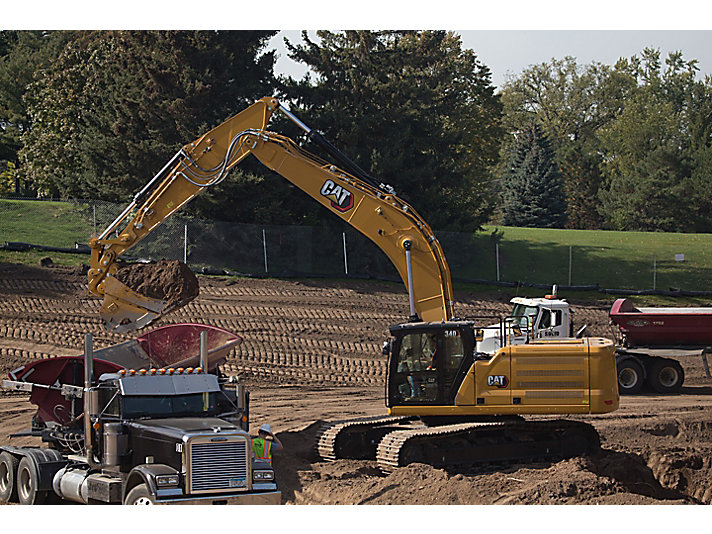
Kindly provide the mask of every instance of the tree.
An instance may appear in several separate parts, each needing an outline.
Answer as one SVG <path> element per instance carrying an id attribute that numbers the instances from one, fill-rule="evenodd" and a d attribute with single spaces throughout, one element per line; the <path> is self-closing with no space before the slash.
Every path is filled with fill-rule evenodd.
<path id="1" fill-rule="evenodd" d="M 517 135 L 516 141 L 510 157 L 508 171 L 503 177 L 501 194 L 502 198 L 502 225 L 548 228 L 562 228 L 566 219 L 566 205 L 560 173 L 548 140 L 536 123 L 532 123 Z"/>
<path id="2" fill-rule="evenodd" d="M 78 32 L 29 88 L 26 99 L 33 126 L 25 135 L 21 158 L 25 175 L 45 194 L 124 201 L 158 171 L 180 147 L 246 106 L 260 96 L 271 93 L 273 85 L 272 71 L 274 60 L 273 53 L 262 53 L 267 41 L 275 32 L 257 31 L 101 31 L 97 32 Z"/>
<path id="3" fill-rule="evenodd" d="M 290 57 L 308 66 L 313 73 L 300 80 L 284 80 L 283 90 L 289 99 L 294 101 L 313 128 L 323 131 L 332 142 L 380 181 L 391 184 L 401 196 L 414 205 L 433 228 L 472 232 L 487 219 L 492 206 L 488 197 L 489 167 L 496 161 L 501 132 L 500 124 L 501 106 L 492 86 L 490 71 L 471 50 L 462 50 L 459 35 L 438 31 L 354 31 L 336 32 L 318 31 L 318 43 L 303 32 L 304 45 L 287 44 Z"/>
<path id="4" fill-rule="evenodd" d="M 578 65 L 575 58 L 568 57 L 530 66 L 505 84 L 502 95 L 504 114 L 503 123 L 507 131 L 514 132 L 535 120 L 553 144 L 557 163 L 561 169 L 568 209 L 567 226 L 573 228 L 599 228 L 603 221 L 598 209 L 598 191 L 603 179 L 599 167 L 602 160 L 596 133 L 619 114 L 636 85 L 636 78 L 626 71 L 595 62 L 584 66 Z M 498 171 L 500 177 L 507 172 L 507 156 L 513 149 L 514 139 L 513 135 L 503 145 L 501 151 L 503 155 Z"/>
<path id="5" fill-rule="evenodd" d="M 18 164 L 18 153 L 22 146 L 21 135 L 32 127 L 24 99 L 27 88 L 34 78 L 36 73 L 48 64 L 72 33 L 70 32 L 12 31 L 1 31 L 0 36 L 0 160 L 6 160 Z"/>
<path id="6" fill-rule="evenodd" d="M 611 228 L 623 230 L 710 231 L 706 185 L 710 183 L 703 168 L 710 142 L 710 119 L 712 115 L 712 89 L 709 78 L 703 82 L 696 80 L 696 61 L 684 61 L 680 53 L 671 53 L 662 68 L 659 51 L 646 48 L 640 58 L 619 61 L 618 67 L 625 69 L 635 77 L 638 84 L 634 94 L 626 103 L 622 111 L 607 127 L 600 130 L 598 136 L 604 161 L 601 166 L 606 180 L 600 194 L 601 210 Z"/>

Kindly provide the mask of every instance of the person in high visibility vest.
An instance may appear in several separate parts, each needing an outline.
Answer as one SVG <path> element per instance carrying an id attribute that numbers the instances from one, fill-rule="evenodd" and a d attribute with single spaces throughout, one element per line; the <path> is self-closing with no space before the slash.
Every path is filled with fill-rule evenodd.
<path id="1" fill-rule="evenodd" d="M 279 439 L 272 433 L 269 424 L 266 423 L 261 425 L 258 431 L 258 437 L 253 438 L 251 448 L 253 455 L 256 459 L 264 460 L 271 464 L 272 460 L 272 452 L 283 449 L 283 446 Z"/>

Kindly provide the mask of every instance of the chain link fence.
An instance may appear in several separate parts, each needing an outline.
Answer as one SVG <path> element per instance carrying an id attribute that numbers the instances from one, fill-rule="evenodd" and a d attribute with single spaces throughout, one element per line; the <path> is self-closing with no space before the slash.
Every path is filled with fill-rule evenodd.
<path id="1" fill-rule="evenodd" d="M 212 274 L 238 274 L 254 276 L 287 276 L 372 278 L 400 281 L 397 271 L 380 249 L 360 233 L 347 225 L 328 227 L 244 224 L 200 219 L 177 215 L 169 219 L 126 253 L 129 258 L 155 260 L 164 258 L 185 261 L 194 271 Z M 686 294 L 706 294 L 711 273 L 712 258 L 701 251 L 691 257 L 637 256 L 622 252 L 606 260 L 603 248 L 594 246 L 528 243 L 506 239 L 506 234 L 436 232 L 449 264 L 453 280 L 514 286 L 525 285 L 545 288 L 557 283 L 561 288 L 586 289 L 616 288 L 626 293 L 670 292 L 670 288 L 684 288 Z M 31 199 L 0 199 L 0 246 L 8 242 L 10 248 L 20 249 L 27 244 L 65 250 L 84 246 L 90 237 L 101 233 L 124 210 L 124 205 L 101 201 L 51 201 Z"/>

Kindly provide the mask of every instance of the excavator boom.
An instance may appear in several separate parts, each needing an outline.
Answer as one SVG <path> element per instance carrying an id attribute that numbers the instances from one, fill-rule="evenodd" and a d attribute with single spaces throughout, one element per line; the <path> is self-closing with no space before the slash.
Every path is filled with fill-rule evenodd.
<path id="1" fill-rule="evenodd" d="M 449 269 L 439 243 L 428 225 L 411 206 L 397 196 L 392 188 L 375 180 L 316 132 L 305 125 L 274 98 L 265 97 L 181 149 L 134 198 L 121 214 L 97 237 L 91 240 L 91 266 L 87 276 L 89 292 L 104 299 L 100 312 L 107 328 L 121 333 L 144 327 L 187 301 L 172 302 L 142 295 L 116 279 L 117 259 L 184 205 L 207 188 L 222 181 L 231 169 L 251 154 L 267 167 L 281 175 L 373 241 L 393 262 L 408 290 L 411 320 L 440 321 L 453 318 L 453 299 Z M 272 114 L 278 109 L 304 130 L 312 140 L 333 156 L 342 167 L 334 165 L 303 149 L 289 138 L 267 130 L 266 126 Z"/>

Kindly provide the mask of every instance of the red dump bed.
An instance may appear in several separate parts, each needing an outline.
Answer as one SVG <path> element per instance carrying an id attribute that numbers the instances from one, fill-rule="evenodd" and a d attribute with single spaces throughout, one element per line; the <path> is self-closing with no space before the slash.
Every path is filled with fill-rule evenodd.
<path id="1" fill-rule="evenodd" d="M 216 326 L 192 324 L 172 324 L 149 331 L 136 339 L 94 351 L 94 380 L 98 379 L 103 373 L 112 373 L 124 368 L 139 368 L 198 367 L 200 360 L 200 332 L 208 332 L 208 370 L 212 370 L 225 361 L 231 349 L 243 340 L 235 334 Z M 38 360 L 14 370 L 10 374 L 11 380 L 49 386 L 84 386 L 84 356 L 72 356 Z M 58 389 L 33 387 L 30 401 L 39 407 L 35 418 L 45 422 L 52 421 L 66 425 L 71 419 L 71 401 L 66 399 Z"/>
<path id="2" fill-rule="evenodd" d="M 619 299 L 614 302 L 609 313 L 610 318 L 620 329 L 628 346 L 665 347 L 699 347 L 712 346 L 712 308 L 637 308 L 627 299 Z"/>

